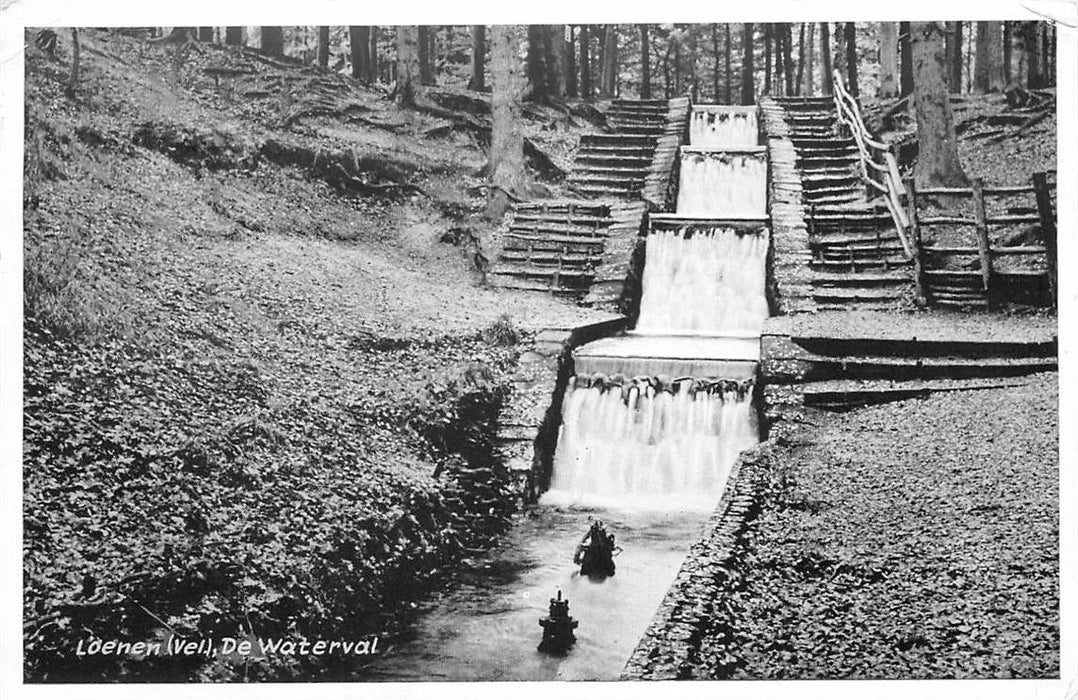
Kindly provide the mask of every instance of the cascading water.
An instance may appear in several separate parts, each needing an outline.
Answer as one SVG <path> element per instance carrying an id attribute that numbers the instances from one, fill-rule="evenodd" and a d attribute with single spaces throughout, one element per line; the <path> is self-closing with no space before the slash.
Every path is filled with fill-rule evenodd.
<path id="1" fill-rule="evenodd" d="M 765 271 L 768 242 L 766 229 L 756 232 L 739 232 L 731 228 L 683 226 L 672 230 L 652 230 L 647 239 L 647 257 L 643 275 L 643 292 L 636 332 L 665 335 L 686 334 L 709 334 L 727 336 L 759 336 L 768 308 L 765 292 Z"/>
<path id="2" fill-rule="evenodd" d="M 563 401 L 563 427 L 555 458 L 553 478 L 546 502 L 577 501 L 580 494 L 593 494 L 592 505 L 622 504 L 627 496 L 635 506 L 659 506 L 665 508 L 712 509 L 738 453 L 754 445 L 758 439 L 750 397 L 753 379 L 737 382 L 730 380 L 704 381 L 685 379 L 664 387 L 651 378 L 637 378 L 620 385 L 577 376 L 567 390 Z"/>
<path id="3" fill-rule="evenodd" d="M 690 143 L 696 146 L 719 146 L 723 147 L 740 146 L 754 146 L 758 144 L 758 125 L 755 110 L 750 110 L 717 106 L 697 106 L 693 111 L 690 123 Z"/>
<path id="4" fill-rule="evenodd" d="M 677 201 L 677 213 L 681 215 L 721 218 L 745 218 L 762 217 L 766 211 L 766 187 L 767 165 L 762 153 L 742 153 L 714 150 L 704 151 L 687 147 L 682 149 L 679 191 Z"/>
<path id="5" fill-rule="evenodd" d="M 549 488 L 536 509 L 516 523 L 503 546 L 476 560 L 473 572 L 420 618 L 413 640 L 405 640 L 364 670 L 366 676 L 388 680 L 560 680 L 617 678 L 709 512 L 718 503 L 738 453 L 758 442 L 753 392 L 759 352 L 759 330 L 767 311 L 764 282 L 767 246 L 765 162 L 755 143 L 755 112 L 750 108 L 721 107 L 692 118 L 693 147 L 683 151 L 678 216 L 653 216 L 646 249 L 641 311 L 637 328 L 626 336 L 603 338 L 573 352 L 575 372 L 562 397 L 562 421 Z M 572 554 L 595 517 L 602 517 L 624 549 L 616 559 L 616 576 L 601 581 L 580 575 Z M 536 651 L 540 619 L 547 612 L 547 601 L 560 589 L 571 602 L 571 612 L 580 622 L 576 644 L 566 656 L 551 657 Z"/>

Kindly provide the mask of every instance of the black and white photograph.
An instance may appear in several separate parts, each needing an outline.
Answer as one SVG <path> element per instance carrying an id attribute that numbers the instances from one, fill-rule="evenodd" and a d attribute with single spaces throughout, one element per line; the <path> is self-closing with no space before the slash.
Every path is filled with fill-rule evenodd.
<path id="1" fill-rule="evenodd" d="M 1071 395 L 1059 372 L 1075 302 L 1075 4 L 1059 2 L 874 8 L 833 3 L 628 7 L 518 7 L 519 23 L 501 21 L 503 8 L 313 4 L 186 9 L 49 12 L 15 2 L 3 8 L 3 193 L 8 233 L 0 257 L 3 286 L 3 694 L 8 697 L 114 697 L 128 689 L 185 698 L 209 687 L 256 685 L 283 697 L 581 695 L 779 697 L 1078 697 L 1078 668 L 1061 620 L 1075 576 L 1064 546 L 1073 545 Z M 164 21 L 267 21 L 268 26 L 148 26 Z M 377 22 L 357 25 L 285 25 L 286 20 Z"/>

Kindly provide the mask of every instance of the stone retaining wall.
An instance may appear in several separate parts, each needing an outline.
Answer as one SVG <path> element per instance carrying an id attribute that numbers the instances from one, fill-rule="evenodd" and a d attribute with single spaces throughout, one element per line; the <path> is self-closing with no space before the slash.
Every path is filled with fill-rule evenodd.
<path id="1" fill-rule="evenodd" d="M 585 343 L 623 331 L 628 324 L 628 319 L 620 317 L 611 320 L 570 328 L 548 328 L 540 331 L 530 347 L 521 355 L 513 381 L 513 390 L 499 414 L 497 439 L 508 467 L 516 480 L 519 492 L 525 501 L 532 502 L 546 486 L 560 422 L 561 398 L 570 367 L 568 360 L 573 349 Z"/>
<path id="2" fill-rule="evenodd" d="M 801 176 L 796 164 L 796 152 L 789 137 L 790 129 L 784 118 L 784 110 L 772 98 L 765 96 L 760 99 L 762 128 L 766 136 L 770 168 L 768 195 L 773 241 L 769 257 L 768 297 L 772 315 L 816 311 L 816 305 L 813 299 L 810 268 L 811 254 L 803 204 Z"/>

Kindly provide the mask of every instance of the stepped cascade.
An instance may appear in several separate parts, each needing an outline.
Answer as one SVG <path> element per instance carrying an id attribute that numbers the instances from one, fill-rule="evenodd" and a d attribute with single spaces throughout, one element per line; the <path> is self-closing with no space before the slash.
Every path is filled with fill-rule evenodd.
<path id="1" fill-rule="evenodd" d="M 696 105 L 690 121 L 690 145 L 681 148 L 680 187 L 676 214 L 652 216 L 646 240 L 640 313 L 636 328 L 625 337 L 603 339 L 574 351 L 574 376 L 570 378 L 562 403 L 562 419 L 549 491 L 543 496 L 545 502 L 708 509 L 715 506 L 738 454 L 759 440 L 752 400 L 760 329 L 769 312 L 764 289 L 768 246 L 765 151 L 758 144 L 756 108 Z"/>

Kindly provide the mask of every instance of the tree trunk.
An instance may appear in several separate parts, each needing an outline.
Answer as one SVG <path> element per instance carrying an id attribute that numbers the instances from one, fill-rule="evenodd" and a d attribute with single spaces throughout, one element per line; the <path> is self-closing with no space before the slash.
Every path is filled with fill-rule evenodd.
<path id="1" fill-rule="evenodd" d="M 1003 21 L 1002 67 L 1003 76 L 1005 85 L 1010 85 L 1013 79 L 1012 68 L 1013 21 Z"/>
<path id="2" fill-rule="evenodd" d="M 806 23 L 802 22 L 799 29 L 798 57 L 797 66 L 796 88 L 795 92 L 801 95 L 804 84 L 805 57 Z"/>
<path id="3" fill-rule="evenodd" d="M 617 92 L 618 51 L 617 44 L 617 24 L 610 24 L 605 27 L 600 93 L 604 97 L 614 97 Z"/>
<path id="4" fill-rule="evenodd" d="M 899 22 L 900 73 L 900 88 L 901 96 L 904 97 L 913 93 L 914 87 L 913 59 L 911 37 L 911 22 Z"/>
<path id="5" fill-rule="evenodd" d="M 378 48 L 379 26 L 370 26 L 369 32 L 370 38 L 370 45 L 368 58 L 369 76 L 368 83 L 373 84 L 379 82 L 379 59 Z"/>
<path id="6" fill-rule="evenodd" d="M 913 22 L 911 26 L 911 39 L 914 68 L 914 100 L 919 148 L 915 171 L 915 180 L 918 187 L 946 186 L 965 186 L 968 181 L 958 158 L 953 118 L 948 96 L 948 86 L 944 78 L 948 64 L 945 43 L 945 29 L 940 22 Z"/>
<path id="7" fill-rule="evenodd" d="M 350 51 L 352 66 L 352 77 L 362 82 L 371 83 L 370 58 L 369 54 L 370 46 L 370 28 L 366 26 L 349 26 Z"/>
<path id="8" fill-rule="evenodd" d="M 431 50 L 431 36 L 434 30 L 432 27 L 424 26 L 420 25 L 417 31 L 418 56 L 420 83 L 427 86 L 434 85 L 435 81 L 433 65 L 433 53 Z"/>
<path id="9" fill-rule="evenodd" d="M 472 68 L 470 81 L 468 86 L 470 90 L 479 91 L 485 91 L 484 59 L 486 50 L 486 30 L 485 25 L 473 25 L 471 29 L 472 37 Z"/>
<path id="10" fill-rule="evenodd" d="M 850 93 L 853 97 L 859 97 L 858 62 L 856 40 L 856 26 L 854 22 L 846 22 L 844 26 L 844 31 L 847 77 L 848 88 Z"/>
<path id="11" fill-rule="evenodd" d="M 764 58 L 765 62 L 764 79 L 764 95 L 770 95 L 772 91 L 771 83 L 772 77 L 772 23 L 763 23 L 764 45 Z"/>
<path id="12" fill-rule="evenodd" d="M 563 98 L 566 93 L 565 79 L 566 69 L 565 24 L 556 24 L 547 26 L 548 54 L 548 84 L 549 94 L 556 98 Z"/>
<path id="13" fill-rule="evenodd" d="M 730 23 L 724 23 L 724 104 L 731 104 L 732 100 L 732 89 L 731 66 L 732 57 L 731 34 Z"/>
<path id="14" fill-rule="evenodd" d="M 566 94 L 572 97 L 576 97 L 578 93 L 578 87 L 576 63 L 576 33 L 572 25 L 568 25 L 569 35 L 569 40 L 566 51 L 566 70 L 565 74 Z"/>
<path id="15" fill-rule="evenodd" d="M 794 76 L 792 56 L 792 23 L 781 23 L 781 37 L 783 45 L 784 90 L 786 95 L 794 95 Z"/>
<path id="16" fill-rule="evenodd" d="M 70 71 L 65 91 L 68 98 L 74 99 L 79 80 L 81 55 L 81 50 L 79 32 L 77 28 L 71 28 L 72 59 Z"/>
<path id="17" fill-rule="evenodd" d="M 639 25 L 641 45 L 641 73 L 642 79 L 641 84 L 640 95 L 641 99 L 651 99 L 650 60 L 649 26 L 646 24 Z"/>
<path id="18" fill-rule="evenodd" d="M 687 25 L 686 29 L 688 41 L 687 52 L 689 60 L 688 71 L 691 101 L 698 102 L 700 98 L 699 81 L 697 67 L 698 43 L 694 25 Z"/>
<path id="19" fill-rule="evenodd" d="M 755 95 L 753 57 L 754 46 L 753 41 L 754 27 L 753 23 L 744 23 L 742 34 L 742 69 L 741 92 L 741 104 L 746 105 L 751 105 L 755 103 Z"/>
<path id="20" fill-rule="evenodd" d="M 816 23 L 809 21 L 807 29 L 806 61 L 805 74 L 805 79 L 802 88 L 802 94 L 809 96 L 815 96 L 815 56 L 816 52 L 815 43 L 815 33 Z"/>
<path id="21" fill-rule="evenodd" d="M 548 96 L 548 88 L 547 84 L 548 68 L 547 46 L 545 26 L 536 24 L 528 24 L 527 29 L 527 76 L 529 85 L 528 92 L 530 99 L 541 100 Z"/>
<path id="22" fill-rule="evenodd" d="M 522 186 L 524 169 L 523 134 L 521 127 L 521 106 L 522 80 L 518 49 L 517 27 L 511 25 L 494 25 L 491 30 L 492 95 L 491 99 L 492 129 L 490 153 L 487 171 L 492 185 L 488 213 L 493 218 L 501 218 L 508 205 L 508 193 L 516 193 Z"/>
<path id="23" fill-rule="evenodd" d="M 1025 58 L 1027 69 L 1027 87 L 1031 89 L 1038 89 L 1045 87 L 1042 50 L 1042 34 L 1040 30 L 1040 22 L 1034 21 L 1023 22 Z"/>
<path id="24" fill-rule="evenodd" d="M 415 106 L 415 93 L 420 71 L 418 51 L 419 37 L 418 27 L 413 25 L 403 25 L 396 28 L 397 59 L 396 82 L 396 100 L 399 105 L 406 107 Z"/>
<path id="25" fill-rule="evenodd" d="M 720 71 L 721 55 L 718 28 L 717 24 L 711 23 L 710 28 L 713 64 L 712 79 L 712 100 L 718 104 L 720 101 Z"/>
<path id="26" fill-rule="evenodd" d="M 879 26 L 880 45 L 879 50 L 879 61 L 880 65 L 878 98 L 889 98 L 898 96 L 899 92 L 898 75 L 899 70 L 898 61 L 898 38 L 897 25 L 893 22 L 881 22 Z"/>
<path id="27" fill-rule="evenodd" d="M 590 32 L 588 25 L 580 25 L 579 44 L 579 58 L 580 82 L 579 87 L 580 97 L 587 99 L 592 98 L 592 90 L 589 39 Z"/>
<path id="28" fill-rule="evenodd" d="M 827 22 L 820 22 L 821 75 L 821 91 L 823 95 L 829 95 L 833 94 L 832 57 L 831 50 L 830 24 Z"/>
<path id="29" fill-rule="evenodd" d="M 951 33 L 947 35 L 948 39 L 947 44 L 950 50 L 948 57 L 948 82 L 951 93 L 962 93 L 963 40 L 963 24 L 960 20 L 951 23 Z"/>
<path id="30" fill-rule="evenodd" d="M 1001 22 L 997 21 L 982 21 L 977 23 L 977 30 L 974 85 L 979 92 L 1000 91 L 1005 86 L 1002 65 L 1003 61 L 1002 57 Z"/>
<path id="31" fill-rule="evenodd" d="M 227 26 L 225 33 L 225 44 L 231 46 L 242 46 L 242 27 L 237 27 Z"/>
<path id="32" fill-rule="evenodd" d="M 317 56 L 317 64 L 324 69 L 328 68 L 329 63 L 330 43 L 330 28 L 327 26 L 318 26 L 318 33 Z"/>
<path id="33" fill-rule="evenodd" d="M 198 40 L 202 42 L 213 42 L 214 38 L 214 29 L 211 25 L 211 27 L 198 27 Z"/>
<path id="34" fill-rule="evenodd" d="M 284 38 L 283 27 L 261 27 L 260 44 L 260 52 L 265 55 L 273 57 L 284 57 Z"/>

